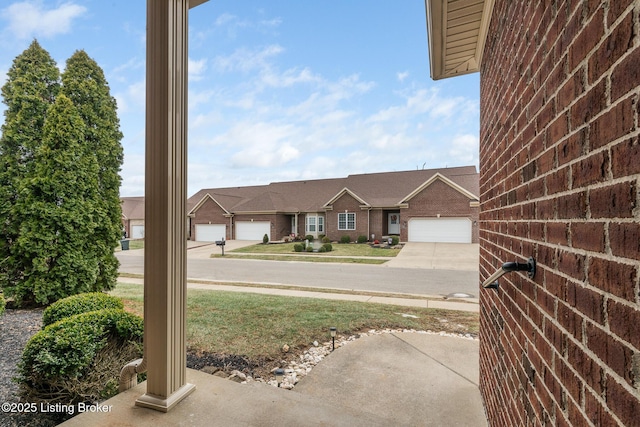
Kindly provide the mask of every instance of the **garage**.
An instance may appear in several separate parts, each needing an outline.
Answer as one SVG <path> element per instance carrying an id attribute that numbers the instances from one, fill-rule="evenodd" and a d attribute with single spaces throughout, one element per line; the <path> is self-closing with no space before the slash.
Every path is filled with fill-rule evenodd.
<path id="1" fill-rule="evenodd" d="M 130 238 L 135 239 L 143 239 L 144 237 L 144 225 L 132 225 L 131 228 L 131 234 Z"/>
<path id="2" fill-rule="evenodd" d="M 411 218 L 408 223 L 408 241 L 413 242 L 431 242 L 454 243 L 472 243 L 472 222 L 467 218 Z"/>
<path id="3" fill-rule="evenodd" d="M 195 240 L 197 241 L 212 242 L 221 240 L 226 238 L 226 224 L 195 224 Z"/>
<path id="4" fill-rule="evenodd" d="M 235 239 L 238 240 L 253 240 L 262 241 L 264 235 L 266 234 L 270 237 L 270 221 L 239 221 L 235 223 L 236 232 Z"/>

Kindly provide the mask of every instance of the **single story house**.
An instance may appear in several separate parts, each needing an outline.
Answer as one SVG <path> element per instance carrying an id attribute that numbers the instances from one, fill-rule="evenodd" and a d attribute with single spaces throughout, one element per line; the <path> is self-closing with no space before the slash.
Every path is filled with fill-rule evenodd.
<path id="1" fill-rule="evenodd" d="M 127 238 L 138 239 L 144 238 L 145 234 L 144 224 L 145 212 L 145 207 L 144 196 L 140 196 L 138 197 L 121 197 L 122 207 L 122 217 L 123 231 Z"/>
<path id="2" fill-rule="evenodd" d="M 189 239 L 199 241 L 214 241 L 223 239 L 248 240 L 261 240 L 266 233 L 272 241 L 293 235 L 325 235 L 335 241 L 348 234 L 354 241 L 361 235 L 373 240 L 396 234 L 401 241 L 478 243 L 479 177 L 474 165 L 449 168 L 351 175 L 344 178 L 281 182 L 258 186 L 202 189 L 187 200 Z"/>

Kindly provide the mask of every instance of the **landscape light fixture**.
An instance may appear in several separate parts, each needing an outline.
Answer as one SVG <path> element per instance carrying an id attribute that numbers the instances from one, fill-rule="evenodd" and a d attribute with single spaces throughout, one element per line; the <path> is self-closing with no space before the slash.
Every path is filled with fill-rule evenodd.
<path id="1" fill-rule="evenodd" d="M 277 387 L 281 387 L 281 384 L 284 378 L 284 369 L 280 368 L 277 368 L 275 372 Z"/>
<path id="2" fill-rule="evenodd" d="M 332 351 L 335 350 L 335 339 L 337 330 L 336 327 L 330 327 L 330 332 L 332 339 Z"/>

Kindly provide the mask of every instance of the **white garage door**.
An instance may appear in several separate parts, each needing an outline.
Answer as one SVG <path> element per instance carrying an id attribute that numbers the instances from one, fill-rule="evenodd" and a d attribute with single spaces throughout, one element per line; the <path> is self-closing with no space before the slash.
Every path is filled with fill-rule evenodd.
<path id="1" fill-rule="evenodd" d="M 226 224 L 195 224 L 195 240 L 198 241 L 212 242 L 221 240 L 226 238 Z"/>
<path id="2" fill-rule="evenodd" d="M 144 225 L 132 225 L 131 228 L 131 234 L 130 238 L 135 239 L 140 239 L 144 238 Z"/>
<path id="3" fill-rule="evenodd" d="M 270 236 L 270 221 L 256 221 L 252 222 L 246 221 L 239 221 L 235 223 L 236 231 L 235 240 L 257 240 L 262 241 L 264 235 L 266 234 Z"/>
<path id="4" fill-rule="evenodd" d="M 472 222 L 467 218 L 411 218 L 408 224 L 408 240 L 411 242 L 435 242 L 458 243 L 472 243 Z"/>

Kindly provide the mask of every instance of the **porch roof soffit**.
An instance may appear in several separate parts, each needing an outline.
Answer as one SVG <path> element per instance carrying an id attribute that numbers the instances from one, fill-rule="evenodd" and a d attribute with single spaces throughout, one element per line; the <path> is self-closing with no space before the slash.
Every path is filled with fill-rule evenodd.
<path id="1" fill-rule="evenodd" d="M 437 80 L 475 72 L 479 71 L 495 0 L 425 0 L 430 67 L 432 79 Z"/>
<path id="2" fill-rule="evenodd" d="M 398 206 L 402 207 L 406 207 L 406 205 L 411 199 L 438 180 L 443 182 L 473 201 L 479 201 L 478 197 L 453 181 L 439 173 L 436 173 L 421 185 L 408 195 L 399 202 Z"/>

